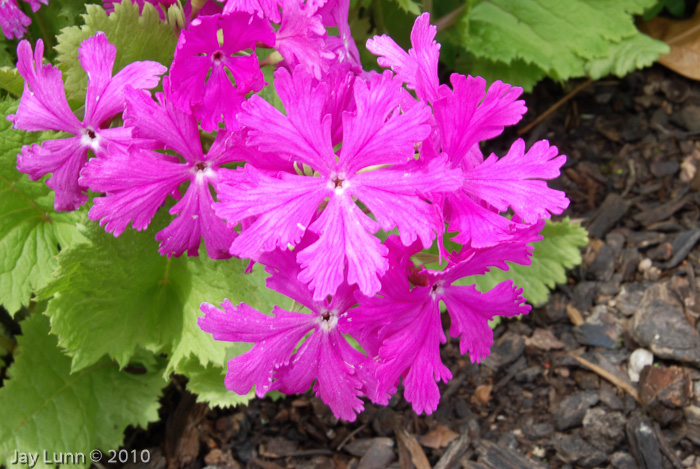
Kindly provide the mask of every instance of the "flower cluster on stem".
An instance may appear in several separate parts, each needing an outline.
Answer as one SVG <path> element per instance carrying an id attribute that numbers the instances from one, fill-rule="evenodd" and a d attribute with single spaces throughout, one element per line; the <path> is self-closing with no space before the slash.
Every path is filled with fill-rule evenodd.
<path id="1" fill-rule="evenodd" d="M 402 383 L 405 397 L 417 412 L 434 412 L 440 399 L 438 381 L 448 382 L 453 376 L 440 359 L 440 347 L 447 339 L 442 319 L 449 319 L 448 334 L 459 341 L 460 351 L 476 362 L 488 355 L 494 338 L 488 322 L 496 316 L 526 315 L 530 309 L 520 289 L 508 280 L 484 292 L 458 281 L 497 268 L 508 269 L 507 262 L 527 265 L 545 219 L 569 206 L 565 193 L 549 188 L 546 181 L 557 177 L 566 157 L 544 139 L 529 147 L 518 139 L 503 156 L 482 154 L 480 144 L 518 122 L 526 111 L 519 87 L 455 73 L 441 85 L 437 67 L 440 50 L 428 13 L 417 18 L 411 35 L 412 47 L 406 52 L 387 35 L 371 38 L 366 45 L 384 71 L 364 71 L 348 23 L 349 0 L 229 0 L 213 9 L 201 9 L 206 2 L 193 2 L 171 65 L 138 61 L 113 74 L 116 50 L 101 32 L 81 44 L 79 59 L 89 78 L 82 121 L 67 104 L 59 69 L 42 63 L 43 45 L 40 40 L 33 51 L 27 40 L 20 43 L 18 70 L 25 79 L 25 90 L 17 113 L 9 118 L 19 130 L 59 130 L 72 136 L 22 148 L 17 167 L 35 180 L 51 173 L 47 184 L 56 191 L 56 210 L 75 210 L 95 193 L 89 216 L 117 237 L 129 227 L 143 231 L 164 204 L 173 216 L 171 223 L 156 234 L 162 256 L 198 255 L 202 240 L 209 258 L 242 257 L 270 273 L 266 286 L 294 300 L 298 308 L 260 311 L 248 304 L 203 304 L 199 327 L 217 340 L 252 343 L 251 350 L 230 360 L 225 386 L 236 393 L 299 392 L 312 388 L 340 419 L 354 420 L 364 406 L 362 398 L 385 405 Z M 274 85 L 275 102 L 267 101 L 259 91 Z M 266 75 L 261 67 L 275 67 L 274 75 Z"/>

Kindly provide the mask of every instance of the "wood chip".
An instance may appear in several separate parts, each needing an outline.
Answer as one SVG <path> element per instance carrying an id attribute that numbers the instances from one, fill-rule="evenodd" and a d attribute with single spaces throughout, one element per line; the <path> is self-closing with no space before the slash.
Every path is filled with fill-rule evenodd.
<path id="1" fill-rule="evenodd" d="M 568 316 L 570 320 L 574 326 L 579 326 L 585 323 L 582 315 L 580 311 L 570 304 L 566 306 L 566 311 Z"/>
<path id="2" fill-rule="evenodd" d="M 420 444 L 425 447 L 436 449 L 445 447 L 454 440 L 458 438 L 459 434 L 453 431 L 445 425 L 440 425 L 419 438 Z"/>
<path id="3" fill-rule="evenodd" d="M 410 455 L 411 461 L 416 468 L 417 469 L 431 469 L 431 466 L 423 450 L 415 437 L 411 435 L 403 428 L 396 428 L 396 434 L 398 443 L 406 449 Z M 401 464 L 401 450 L 400 452 L 400 463 L 401 467 L 406 467 Z"/>
<path id="4" fill-rule="evenodd" d="M 474 393 L 471 397 L 471 402 L 478 405 L 485 406 L 488 404 L 491 398 L 491 393 L 493 389 L 493 385 L 488 384 L 486 385 L 480 385 L 475 389 Z"/>

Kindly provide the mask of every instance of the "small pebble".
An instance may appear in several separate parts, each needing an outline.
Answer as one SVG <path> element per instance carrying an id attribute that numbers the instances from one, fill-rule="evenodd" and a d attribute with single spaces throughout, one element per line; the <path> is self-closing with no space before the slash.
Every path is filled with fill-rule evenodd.
<path id="1" fill-rule="evenodd" d="M 651 259 L 647 258 L 643 258 L 639 263 L 638 266 L 638 270 L 643 273 L 647 271 L 652 267 L 652 263 Z"/>
<path id="2" fill-rule="evenodd" d="M 640 373 L 645 366 L 653 364 L 654 356 L 651 352 L 642 348 L 637 349 L 631 354 L 629 359 L 628 374 L 632 382 L 638 382 L 640 378 Z"/>

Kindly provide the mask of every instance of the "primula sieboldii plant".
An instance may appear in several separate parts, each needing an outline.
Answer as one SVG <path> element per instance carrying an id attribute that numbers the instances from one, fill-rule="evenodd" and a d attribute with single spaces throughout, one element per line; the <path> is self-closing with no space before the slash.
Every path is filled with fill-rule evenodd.
<path id="1" fill-rule="evenodd" d="M 458 281 L 515 263 L 527 265 L 545 219 L 566 209 L 569 202 L 562 192 L 549 188 L 546 181 L 557 177 L 566 158 L 544 139 L 528 147 L 518 139 L 503 156 L 482 154 L 480 144 L 518 122 L 526 111 L 519 87 L 455 73 L 441 85 L 437 67 L 440 50 L 428 13 L 416 19 L 408 52 L 385 35 L 369 39 L 367 49 L 377 56 L 381 72 L 363 69 L 348 24 L 349 0 L 232 0 L 181 5 L 155 1 L 164 18 L 180 7 L 182 26 L 172 64 L 137 61 L 114 73 L 116 49 L 102 32 L 81 43 L 78 58 L 88 77 L 86 100 L 76 115 L 66 99 L 60 70 L 43 62 L 43 43 L 19 43 L 18 70 L 26 82 L 17 113 L 8 117 L 18 130 L 64 132 L 59 138 L 22 148 L 16 167 L 36 180 L 52 173 L 46 184 L 55 191 L 55 209 L 69 211 L 89 203 L 89 217 L 118 238 L 126 229 L 146 230 L 158 210 L 169 210 L 172 221 L 155 235 L 161 256 L 198 256 L 203 241 L 207 256 L 224 262 L 233 256 L 250 260 L 249 268 L 268 272 L 267 287 L 293 300 L 294 307 L 260 311 L 245 303 L 202 304 L 199 326 L 216 340 L 253 344 L 250 350 L 229 360 L 225 387 L 238 394 L 299 393 L 311 388 L 339 418 L 352 421 L 363 408 L 363 398 L 385 405 L 400 386 L 416 412 L 433 413 L 440 399 L 438 383 L 453 378 L 439 355 L 447 333 L 459 341 L 460 351 L 476 363 L 488 355 L 494 339 L 488 322 L 497 316 L 515 316 L 529 313 L 522 289 L 507 280 L 484 292 Z M 443 305 L 451 322 L 448 331 L 443 330 Z M 275 67 L 274 74 L 264 74 L 265 67 Z"/>

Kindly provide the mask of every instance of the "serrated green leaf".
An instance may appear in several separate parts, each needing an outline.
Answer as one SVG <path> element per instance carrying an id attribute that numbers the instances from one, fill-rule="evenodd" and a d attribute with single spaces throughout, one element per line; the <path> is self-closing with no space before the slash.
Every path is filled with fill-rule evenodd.
<path id="1" fill-rule="evenodd" d="M 415 1 L 411 0 L 395 0 L 399 7 L 403 10 L 414 15 L 421 15 L 421 9 L 419 5 Z"/>
<path id="2" fill-rule="evenodd" d="M 97 448 L 104 450 L 115 449 L 122 445 L 124 429 L 130 425 L 144 426 L 158 419 L 159 397 L 164 383 L 159 370 L 142 374 L 121 373 L 115 364 L 106 360 L 72 375 L 70 371 L 70 358 L 65 356 L 58 347 L 56 337 L 49 334 L 48 319 L 38 312 L 21 323 L 22 330 L 13 365 L 8 370 L 9 377 L 0 391 L 0 464 L 7 466 L 15 451 L 42 453 L 45 449 L 50 456 L 55 452 L 84 453 L 86 462 L 77 466 L 87 467 L 90 463 L 89 452 Z M 40 459 L 37 468 L 51 467 Z"/>
<path id="3" fill-rule="evenodd" d="M 242 404 L 246 404 L 255 397 L 255 392 L 253 388 L 247 395 L 242 396 L 225 388 L 224 381 L 226 374 L 226 368 L 219 366 L 212 366 L 205 368 L 198 363 L 193 361 L 189 361 L 182 366 L 182 372 L 188 379 L 186 387 L 191 392 L 197 395 L 197 402 L 207 403 L 210 407 L 218 407 L 222 408 L 235 407 Z"/>
<path id="4" fill-rule="evenodd" d="M 510 269 L 506 271 L 496 268 L 484 275 L 466 277 L 454 283 L 458 285 L 475 285 L 481 291 L 488 291 L 499 283 L 509 279 L 513 280 L 514 284 L 524 289 L 523 294 L 528 301 L 535 306 L 540 306 L 548 300 L 549 290 L 554 288 L 558 284 L 565 283 L 567 278 L 565 269 L 569 269 L 581 263 L 580 247 L 585 246 L 588 242 L 588 235 L 584 228 L 578 225 L 572 224 L 568 217 L 560 222 L 552 222 L 548 220 L 541 233 L 545 237 L 541 241 L 534 243 L 534 251 L 531 265 L 525 266 L 508 262 Z"/>
<path id="5" fill-rule="evenodd" d="M 132 62 L 144 60 L 154 60 L 168 67 L 172 61 L 177 40 L 170 26 L 160 18 L 154 6 L 146 2 L 141 15 L 139 12 L 139 6 L 127 0 L 114 4 L 115 11 L 108 16 L 100 5 L 86 5 L 87 14 L 83 15 L 85 25 L 65 28 L 57 38 L 57 58 L 60 67 L 64 72 L 65 87 L 69 99 L 83 101 L 87 85 L 87 77 L 78 60 L 78 48 L 81 42 L 100 31 L 104 32 L 111 43 L 117 47 L 117 53 L 113 70 L 115 73 Z"/>
<path id="6" fill-rule="evenodd" d="M 226 359 L 226 344 L 216 342 L 198 328 L 197 319 L 201 314 L 199 307 L 204 301 L 218 304 L 228 297 L 233 303 L 245 302 L 264 311 L 269 311 L 280 296 L 264 287 L 265 272 L 258 266 L 251 275 L 243 274 L 247 263 L 241 260 L 214 261 L 207 258 L 166 258 L 158 254 L 154 234 L 169 221 L 164 216 L 155 218 L 150 229 L 144 232 L 128 230 L 117 239 L 95 224 L 90 226 L 84 234 L 91 243 L 73 246 L 60 254 L 56 279 L 39 293 L 44 299 L 53 295 L 46 312 L 51 318 L 52 331 L 59 336 L 60 344 L 73 357 L 73 367 L 77 370 L 92 364 L 106 353 L 123 366 L 130 360 L 137 347 L 172 354 L 166 372 L 179 371 L 178 366 L 185 358 L 194 357 L 203 367 L 211 363 L 220 366 Z"/>
<path id="7" fill-rule="evenodd" d="M 612 45 L 641 34 L 635 28 L 632 15 L 641 13 L 647 8 L 654 4 L 654 0 L 625 0 L 617 2 L 602 0 L 483 0 L 475 3 L 468 18 L 468 27 L 463 27 L 465 46 L 474 56 L 508 64 L 518 59 L 528 64 L 533 64 L 546 72 L 550 77 L 561 80 L 584 75 L 586 62 L 610 56 Z"/>
<path id="8" fill-rule="evenodd" d="M 53 297 L 48 305 L 46 313 L 51 319 L 52 332 L 59 336 L 59 343 L 73 359 L 73 369 L 78 370 L 93 364 L 107 354 L 123 366 L 127 364 L 139 346 L 157 353 L 167 347 L 183 328 L 182 305 L 187 285 L 180 285 L 181 279 L 175 274 L 187 261 L 183 259 L 161 257 L 158 253 L 153 231 L 139 232 L 128 230 L 117 239 L 95 224 L 90 224 L 84 233 L 90 244 L 77 244 L 61 252 L 55 279 L 38 294 L 42 298 Z"/>
<path id="9" fill-rule="evenodd" d="M 53 211 L 53 193 L 43 181 L 33 182 L 16 170 L 16 156 L 24 145 L 39 142 L 50 137 L 52 134 L 29 133 L 12 129 L 6 116 L 16 111 L 18 101 L 0 101 L 0 302 L 12 315 L 23 305 L 28 305 L 32 292 L 46 285 L 54 270 L 59 247 L 68 245 L 76 234 L 75 226 L 84 220 L 84 212 L 61 213 Z"/>
<path id="10" fill-rule="evenodd" d="M 14 67 L 0 67 L 0 88 L 6 91 L 10 94 L 16 97 L 20 97 L 22 93 L 24 85 L 24 80 Z"/>
<path id="11" fill-rule="evenodd" d="M 622 77 L 631 72 L 651 65 L 658 59 L 659 55 L 669 53 L 670 49 L 668 45 L 643 34 L 638 34 L 628 38 L 625 38 L 619 42 L 611 45 L 609 55 L 605 57 L 592 60 L 586 64 L 586 70 L 589 76 L 594 79 L 598 79 L 610 74 Z"/>

